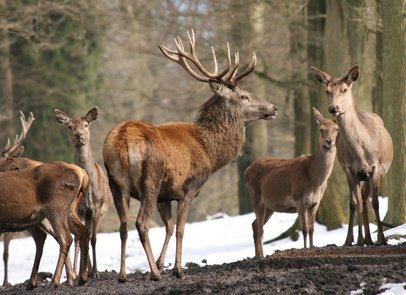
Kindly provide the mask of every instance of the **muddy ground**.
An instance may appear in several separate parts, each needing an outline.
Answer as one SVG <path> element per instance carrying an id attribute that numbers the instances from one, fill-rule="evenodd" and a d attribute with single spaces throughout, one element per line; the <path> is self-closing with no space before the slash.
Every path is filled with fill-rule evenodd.
<path id="1" fill-rule="evenodd" d="M 406 244 L 396 246 L 348 247 L 329 246 L 320 248 L 308 249 L 296 249 L 281 251 L 262 259 L 247 259 L 228 264 L 200 266 L 191 264 L 185 270 L 185 277 L 182 281 L 172 276 L 169 269 L 163 275 L 163 279 L 158 282 L 150 281 L 148 273 L 133 273 L 129 275 L 126 283 L 117 283 L 117 273 L 111 272 L 101 272 L 98 279 L 90 279 L 86 285 L 70 287 L 63 283 L 57 288 L 49 288 L 41 282 L 38 288 L 32 291 L 25 291 L 24 284 L 16 285 L 8 289 L 1 289 L 0 294 L 169 294 L 335 294 L 349 294 L 353 290 L 362 290 L 363 294 L 378 294 L 383 291 L 378 288 L 385 283 L 397 283 L 406 282 Z"/>

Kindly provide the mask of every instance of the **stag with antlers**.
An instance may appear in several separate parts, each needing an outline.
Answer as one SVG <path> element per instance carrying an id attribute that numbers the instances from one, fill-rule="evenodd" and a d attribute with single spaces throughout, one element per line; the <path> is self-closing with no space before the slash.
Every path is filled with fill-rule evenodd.
<path id="1" fill-rule="evenodd" d="M 121 255 L 121 264 L 119 276 L 120 283 L 126 281 L 125 264 L 129 202 L 131 197 L 138 199 L 140 203 L 136 226 L 151 269 L 150 279 L 160 280 L 166 251 L 174 227 L 171 212 L 171 201 L 177 201 L 176 252 L 175 264 L 173 274 L 178 277 L 183 277 L 181 260 L 182 252 L 182 242 L 187 214 L 192 201 L 198 194 L 201 188 L 211 174 L 229 162 L 237 156 L 245 140 L 245 127 L 251 122 L 261 119 L 270 120 L 277 116 L 277 108 L 238 86 L 239 82 L 254 70 L 257 60 L 254 54 L 251 62 L 242 73 L 238 74 L 239 56 L 236 52 L 233 67 L 228 43 L 228 64 L 224 70 L 219 72 L 215 53 L 213 48 L 214 71 L 210 72 L 201 64 L 196 54 L 195 37 L 193 30 L 189 36 L 190 52 L 185 51 L 181 37 L 175 39 L 176 51 L 161 45 L 160 49 L 166 57 L 182 66 L 192 77 L 199 81 L 208 83 L 215 94 L 202 105 L 193 123 L 173 122 L 157 125 L 139 121 L 125 121 L 113 128 L 106 137 L 103 150 L 104 163 L 107 171 L 115 205 L 120 219 Z M 159 260 L 155 262 L 152 252 L 148 232 L 152 213 L 156 205 L 166 226 L 166 236 Z M 190 61 L 200 73 L 191 69 Z"/>

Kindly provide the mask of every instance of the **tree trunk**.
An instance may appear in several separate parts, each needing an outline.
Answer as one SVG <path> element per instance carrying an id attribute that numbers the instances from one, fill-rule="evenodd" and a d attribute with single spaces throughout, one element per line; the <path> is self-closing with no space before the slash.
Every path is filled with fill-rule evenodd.
<path id="1" fill-rule="evenodd" d="M 238 185 L 239 207 L 239 214 L 245 214 L 253 211 L 250 197 L 245 180 L 245 170 L 250 164 L 258 158 L 265 156 L 267 153 L 267 126 L 265 121 L 261 120 L 262 121 L 257 121 L 249 125 L 246 129 L 246 142 L 243 148 L 241 156 L 238 161 L 238 170 L 239 180 Z M 264 16 L 262 15 L 265 10 L 262 3 L 257 3 L 251 6 L 251 13 L 248 17 L 252 20 L 250 26 L 247 26 L 247 33 L 246 38 L 250 39 L 249 36 L 262 35 L 265 33 Z M 261 97 L 265 96 L 264 80 L 258 80 L 252 83 L 252 89 L 255 89 L 255 95 Z"/>
<path id="2" fill-rule="evenodd" d="M 13 122 L 14 97 L 13 94 L 13 77 L 11 65 L 10 43 L 7 30 L 0 24 L 0 103 L 0 123 L 2 127 L 0 131 L 0 138 L 14 137 L 15 133 L 15 130 Z M 6 11 L 6 5 L 5 1 L 0 1 L 0 11 Z"/>
<path id="3" fill-rule="evenodd" d="M 393 140 L 394 148 L 394 157 L 389 175 L 390 190 L 388 210 L 385 221 L 391 224 L 396 225 L 402 224 L 406 222 L 406 120 L 406 54 L 406 20 L 405 16 L 406 12 L 406 0 L 402 0 L 394 1 L 386 0 L 382 1 L 383 31 L 383 96 L 385 104 L 384 111 L 384 120 Z"/>
<path id="4" fill-rule="evenodd" d="M 323 45 L 324 51 L 324 63 L 322 67 L 323 70 L 334 75 L 338 75 L 348 69 L 345 65 L 349 65 L 347 51 L 348 53 L 345 31 L 345 23 L 343 17 L 343 7 L 341 2 L 328 0 L 326 8 L 326 21 L 324 29 Z M 342 198 L 348 199 L 348 190 L 346 180 L 343 172 L 336 159 L 333 171 L 329 179 L 327 188 L 325 192 L 318 211 L 317 221 L 327 226 L 328 230 L 339 228 L 346 220 L 344 212 L 342 208 Z M 328 100 L 319 83 L 316 89 L 318 89 L 318 94 L 312 93 L 318 100 L 317 106 L 322 113 L 326 114 L 328 107 Z M 319 133 L 316 125 L 312 123 L 313 133 L 313 147 L 317 146 Z M 309 13 L 318 14 L 323 13 L 322 8 L 323 4 L 321 2 L 317 10 L 309 11 Z"/>

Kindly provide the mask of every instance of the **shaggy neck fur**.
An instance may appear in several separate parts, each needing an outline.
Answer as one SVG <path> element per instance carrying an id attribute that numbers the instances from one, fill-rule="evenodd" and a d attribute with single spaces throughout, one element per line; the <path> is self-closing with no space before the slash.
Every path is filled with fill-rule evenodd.
<path id="1" fill-rule="evenodd" d="M 239 108 L 231 108 L 227 105 L 227 101 L 221 97 L 215 95 L 200 107 L 195 123 L 197 126 L 197 136 L 206 150 L 212 162 L 213 172 L 226 164 L 231 160 L 237 156 L 245 140 L 245 125 Z"/>

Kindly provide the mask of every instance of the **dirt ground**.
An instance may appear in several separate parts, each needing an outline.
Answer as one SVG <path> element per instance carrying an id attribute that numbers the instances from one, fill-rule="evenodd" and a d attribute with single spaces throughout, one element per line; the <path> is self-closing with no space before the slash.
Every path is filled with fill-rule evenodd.
<path id="1" fill-rule="evenodd" d="M 40 283 L 37 289 L 30 291 L 25 291 L 25 284 L 20 284 L 7 289 L 1 289 L 0 294 L 119 294 L 335 294 L 349 294 L 353 290 L 362 290 L 364 294 L 378 294 L 384 290 L 378 290 L 383 283 L 399 283 L 406 282 L 406 244 L 396 246 L 346 247 L 331 246 L 309 249 L 294 249 L 276 252 L 272 255 L 262 259 L 255 259 L 249 258 L 229 264 L 200 266 L 191 264 L 185 269 L 185 277 L 182 281 L 172 276 L 170 268 L 165 272 L 161 281 L 156 282 L 150 281 L 148 273 L 133 273 L 128 275 L 127 283 L 117 283 L 118 274 L 114 272 L 101 272 L 99 278 L 89 280 L 85 286 L 68 286 L 64 283 L 55 289 L 47 287 L 48 282 Z"/>

